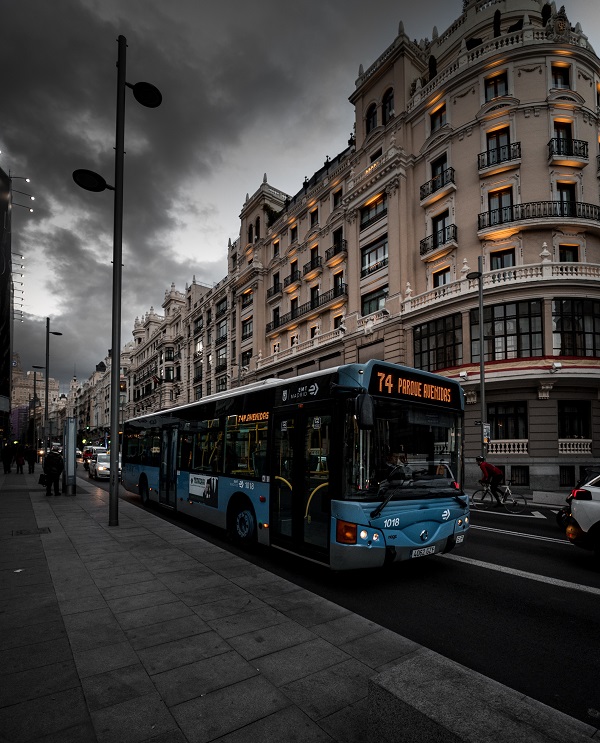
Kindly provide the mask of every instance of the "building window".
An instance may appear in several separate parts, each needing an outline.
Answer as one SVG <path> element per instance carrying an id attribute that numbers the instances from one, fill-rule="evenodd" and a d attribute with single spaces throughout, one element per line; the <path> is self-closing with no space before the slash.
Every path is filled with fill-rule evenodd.
<path id="1" fill-rule="evenodd" d="M 273 258 L 277 257 L 279 255 L 280 247 L 280 242 L 276 240 L 273 244 Z"/>
<path id="2" fill-rule="evenodd" d="M 558 439 L 591 439 L 591 407 L 589 401 L 565 400 L 558 400 Z"/>
<path id="3" fill-rule="evenodd" d="M 361 299 L 361 307 L 362 317 L 378 311 L 384 308 L 388 292 L 387 286 L 364 295 Z"/>
<path id="4" fill-rule="evenodd" d="M 272 346 L 272 351 L 274 355 L 280 351 L 280 342 L 274 342 Z"/>
<path id="5" fill-rule="evenodd" d="M 432 218 L 432 229 L 433 247 L 436 248 L 448 242 L 449 238 L 448 230 L 449 226 L 449 211 L 447 210 L 442 213 Z"/>
<path id="6" fill-rule="evenodd" d="M 515 266 L 515 253 L 514 249 L 505 249 L 507 250 L 495 251 L 490 254 L 490 270 L 499 270 Z"/>
<path id="7" fill-rule="evenodd" d="M 173 382 L 174 380 L 174 368 L 171 366 L 166 366 L 164 370 L 164 381 L 169 382 Z"/>
<path id="8" fill-rule="evenodd" d="M 413 331 L 414 355 L 414 364 L 416 368 L 427 371 L 434 371 L 460 365 L 463 359 L 462 328 L 462 321 L 460 313 L 436 319 L 415 327 Z"/>
<path id="9" fill-rule="evenodd" d="M 490 226 L 512 221 L 513 217 L 512 203 L 512 186 L 488 193 L 489 215 L 489 222 Z"/>
<path id="10" fill-rule="evenodd" d="M 313 210 L 310 213 L 310 223 L 311 227 L 312 227 L 318 224 L 319 219 L 318 208 Z"/>
<path id="11" fill-rule="evenodd" d="M 316 287 L 311 287 L 310 292 L 310 304 L 311 308 L 318 308 L 319 304 L 319 286 L 314 286 Z"/>
<path id="12" fill-rule="evenodd" d="M 378 270 L 388 265 L 388 243 L 387 234 L 378 240 L 366 246 L 361 249 L 361 278 L 365 277 Z"/>
<path id="13" fill-rule="evenodd" d="M 570 67 L 567 65 L 552 64 L 552 87 L 559 89 L 570 89 L 571 85 L 570 80 Z"/>
<path id="14" fill-rule="evenodd" d="M 217 350 L 216 355 L 216 363 L 217 371 L 222 371 L 225 366 L 226 368 L 227 362 L 227 347 L 225 346 Z"/>
<path id="15" fill-rule="evenodd" d="M 172 348 L 169 348 L 165 349 L 165 361 L 174 361 L 174 349 Z"/>
<path id="16" fill-rule="evenodd" d="M 385 126 L 390 121 L 394 113 L 394 92 L 392 88 L 389 88 L 384 94 L 382 101 L 382 122 Z"/>
<path id="17" fill-rule="evenodd" d="M 334 295 L 337 296 L 344 292 L 345 288 L 344 281 L 344 274 L 343 270 L 334 274 L 333 278 L 334 280 Z"/>
<path id="18" fill-rule="evenodd" d="M 507 95 L 508 87 L 508 81 L 507 72 L 505 71 L 485 79 L 485 101 L 487 102 L 495 98 Z"/>
<path id="19" fill-rule="evenodd" d="M 242 340 L 246 340 L 252 336 L 253 332 L 253 318 L 251 317 L 242 321 L 241 336 Z"/>
<path id="20" fill-rule="evenodd" d="M 487 133 L 486 137 L 487 145 L 487 165 L 490 166 L 510 159 L 510 130 L 508 126 L 504 128 L 495 130 Z"/>
<path id="21" fill-rule="evenodd" d="M 243 351 L 241 355 L 241 366 L 244 367 L 249 367 L 253 353 L 252 349 L 248 349 L 250 350 Z"/>
<path id="22" fill-rule="evenodd" d="M 446 104 L 444 103 L 440 107 L 430 114 L 430 124 L 431 134 L 438 130 L 446 124 Z"/>
<path id="23" fill-rule="evenodd" d="M 387 195 L 385 192 L 379 195 L 360 210 L 360 230 L 364 229 L 377 221 L 387 215 Z"/>
<path id="24" fill-rule="evenodd" d="M 343 322 L 344 316 L 342 315 L 338 315 L 334 317 L 333 325 L 334 329 L 338 329 L 342 327 L 343 326 Z"/>
<path id="25" fill-rule="evenodd" d="M 557 198 L 560 204 L 560 216 L 567 217 L 573 217 L 577 216 L 576 211 L 576 187 L 574 183 L 563 183 L 559 182 L 557 185 Z"/>
<path id="26" fill-rule="evenodd" d="M 318 336 L 319 330 L 319 325 L 315 325 L 310 327 L 310 338 L 313 339 Z"/>
<path id="27" fill-rule="evenodd" d="M 511 465 L 511 481 L 512 485 L 519 486 L 523 486 L 528 487 L 530 483 L 529 478 L 529 466 L 523 465 Z"/>
<path id="28" fill-rule="evenodd" d="M 440 270 L 433 273 L 433 286 L 434 288 L 443 286 L 449 284 L 451 281 L 451 272 L 449 267 Z"/>
<path id="29" fill-rule="evenodd" d="M 227 377 L 225 376 L 220 376 L 216 381 L 216 390 L 217 392 L 221 392 L 226 391 L 227 387 Z"/>
<path id="30" fill-rule="evenodd" d="M 206 382 L 206 392 L 207 396 L 211 394 L 212 390 L 212 384 L 210 380 Z"/>
<path id="31" fill-rule="evenodd" d="M 585 298 L 577 299 L 553 299 L 553 349 L 555 354 L 567 356 L 592 357 L 600 357 L 600 301 Z"/>
<path id="32" fill-rule="evenodd" d="M 447 169 L 447 157 L 445 153 L 431 163 L 432 187 L 432 192 L 440 189 L 444 184 L 444 175 Z"/>
<path id="33" fill-rule="evenodd" d="M 299 343 L 299 335 L 296 331 L 295 333 L 291 334 L 289 338 L 289 347 L 291 348 L 298 345 Z"/>
<path id="34" fill-rule="evenodd" d="M 373 102 L 368 108 L 366 114 L 366 133 L 367 135 L 377 127 L 377 106 Z"/>
<path id="35" fill-rule="evenodd" d="M 342 189 L 340 188 L 333 193 L 333 207 L 334 209 L 341 205 L 342 201 Z"/>
<path id="36" fill-rule="evenodd" d="M 224 314 L 227 310 L 227 298 L 224 298 L 217 303 L 216 308 L 216 317 L 218 317 Z"/>
<path id="37" fill-rule="evenodd" d="M 291 318 L 296 318 L 298 315 L 298 298 L 296 297 L 290 300 L 290 314 Z"/>
<path id="38" fill-rule="evenodd" d="M 298 237 L 298 229 L 297 225 L 295 225 L 290 228 L 290 243 L 293 243 L 297 241 Z"/>
<path id="39" fill-rule="evenodd" d="M 484 339 L 484 360 L 489 361 L 519 358 L 539 357 L 543 355 L 543 329 L 541 299 L 484 307 L 483 335 Z M 471 346 L 471 362 L 480 361 L 480 339 L 479 308 L 470 310 Z"/>
<path id="40" fill-rule="evenodd" d="M 488 420 L 490 424 L 491 434 L 492 440 L 523 440 L 528 438 L 527 411 L 527 403 L 523 402 L 488 404 Z"/>
<path id="41" fill-rule="evenodd" d="M 559 245 L 559 261 L 567 263 L 574 262 L 579 262 L 579 245 Z"/>

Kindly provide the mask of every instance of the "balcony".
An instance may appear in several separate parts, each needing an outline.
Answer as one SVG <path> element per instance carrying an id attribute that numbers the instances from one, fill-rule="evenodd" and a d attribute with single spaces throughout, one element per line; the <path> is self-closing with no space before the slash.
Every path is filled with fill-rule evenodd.
<path id="1" fill-rule="evenodd" d="M 322 294 L 317 298 L 312 300 L 281 316 L 277 319 L 267 324 L 266 330 L 267 334 L 303 316 L 320 309 L 334 300 L 340 297 L 347 295 L 347 284 L 340 284 L 340 285 Z"/>
<path id="2" fill-rule="evenodd" d="M 420 202 L 421 206 L 427 206 L 450 192 L 456 190 L 455 179 L 455 173 L 454 168 L 448 167 L 429 181 L 420 187 Z"/>
<path id="3" fill-rule="evenodd" d="M 478 155 L 478 168 L 481 175 L 486 175 L 498 173 L 520 166 L 521 162 L 521 142 L 516 142 L 488 150 Z"/>
<path id="4" fill-rule="evenodd" d="M 289 276 L 285 277 L 284 282 L 284 289 L 289 292 L 293 291 L 296 288 L 301 285 L 301 278 L 299 270 L 296 269 L 291 272 Z"/>
<path id="5" fill-rule="evenodd" d="M 322 266 L 323 260 L 321 256 L 314 256 L 310 261 L 303 266 L 303 275 L 305 280 L 310 280 L 314 278 L 322 272 Z"/>
<path id="6" fill-rule="evenodd" d="M 253 304 L 253 295 L 252 291 L 242 295 L 241 305 L 241 309 L 245 309 Z"/>
<path id="7" fill-rule="evenodd" d="M 575 167 L 585 167 L 589 161 L 588 146 L 588 142 L 574 139 L 552 138 L 548 143 L 548 155 L 550 163 Z"/>
<path id="8" fill-rule="evenodd" d="M 540 228 L 540 220 L 544 220 L 543 227 L 547 228 L 564 224 L 565 221 L 580 220 L 587 222 L 588 226 L 595 227 L 600 234 L 600 207 L 596 205 L 573 201 L 539 201 L 512 205 L 478 214 L 478 234 L 480 238 L 488 236 L 492 233 L 509 231 L 513 233 L 528 226 Z M 512 229 L 505 228 L 515 223 L 520 223 Z M 554 220 L 548 223 L 548 219 Z"/>
<path id="9" fill-rule="evenodd" d="M 519 440 L 517 439 L 512 440 L 491 440 L 488 446 L 488 454 L 498 456 L 523 455 L 528 455 L 528 439 Z"/>
<path id="10" fill-rule="evenodd" d="M 325 259 L 326 265 L 329 267 L 336 265 L 342 261 L 343 259 L 347 257 L 347 241 L 343 239 L 326 250 Z"/>
<path id="11" fill-rule="evenodd" d="M 197 373 L 199 374 L 195 374 L 193 378 L 193 384 L 197 384 L 202 382 L 203 377 L 202 373 Z"/>
<path id="12" fill-rule="evenodd" d="M 215 320 L 223 316 L 227 313 L 228 308 L 227 304 L 224 305 L 219 307 L 216 312 L 215 316 Z"/>
<path id="13" fill-rule="evenodd" d="M 591 456 L 592 452 L 592 439 L 558 439 L 558 455 L 580 455 Z"/>
<path id="14" fill-rule="evenodd" d="M 227 337 L 228 337 L 227 333 L 226 333 L 216 338 L 215 343 L 215 347 L 221 346 L 223 344 L 227 341 Z"/>
<path id="15" fill-rule="evenodd" d="M 428 261 L 441 256 L 449 252 L 453 247 L 458 247 L 457 240 L 457 227 L 454 223 L 445 227 L 420 241 L 420 257 Z"/>
<path id="16" fill-rule="evenodd" d="M 268 301 L 279 297 L 282 293 L 283 288 L 281 283 L 277 282 L 271 287 L 267 291 L 267 299 Z"/>
<path id="17" fill-rule="evenodd" d="M 225 372 L 227 369 L 227 361 L 219 363 L 215 365 L 215 373 L 218 374 Z"/>
<path id="18" fill-rule="evenodd" d="M 388 266 L 388 257 L 386 257 L 381 259 L 366 266 L 361 269 L 361 278 L 364 278 L 379 270 Z"/>

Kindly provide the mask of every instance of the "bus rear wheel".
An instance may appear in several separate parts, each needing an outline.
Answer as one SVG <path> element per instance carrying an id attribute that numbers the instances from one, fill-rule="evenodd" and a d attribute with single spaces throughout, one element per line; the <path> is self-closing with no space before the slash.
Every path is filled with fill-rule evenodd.
<path id="1" fill-rule="evenodd" d="M 229 534 L 232 541 L 242 545 L 252 545 L 256 540 L 256 519 L 254 511 L 251 505 L 247 502 L 237 504 L 233 509 L 230 515 L 229 524 Z"/>

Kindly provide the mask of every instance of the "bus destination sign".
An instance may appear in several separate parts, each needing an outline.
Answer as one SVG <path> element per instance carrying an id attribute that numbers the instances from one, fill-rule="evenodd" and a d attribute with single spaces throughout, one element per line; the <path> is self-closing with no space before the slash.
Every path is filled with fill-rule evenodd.
<path id="1" fill-rule="evenodd" d="M 390 397 L 456 409 L 460 407 L 458 385 L 453 384 L 441 377 L 433 379 L 429 375 L 424 375 L 404 369 L 393 369 L 375 366 L 372 373 L 369 388 L 369 393 L 377 396 Z"/>

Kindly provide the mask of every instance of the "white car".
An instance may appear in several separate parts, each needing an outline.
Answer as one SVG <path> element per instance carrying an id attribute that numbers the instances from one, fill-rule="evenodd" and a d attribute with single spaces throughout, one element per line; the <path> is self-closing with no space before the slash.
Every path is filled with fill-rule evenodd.
<path id="1" fill-rule="evenodd" d="M 585 483 L 573 489 L 570 495 L 571 516 L 566 529 L 566 534 L 571 543 L 583 548 L 594 552 L 596 558 L 600 560 L 600 475 L 596 471 Z"/>
<path id="2" fill-rule="evenodd" d="M 110 478 L 110 453 L 96 453 L 89 461 L 88 477 L 95 479 L 106 479 Z M 119 480 L 121 477 L 121 459 L 119 454 Z"/>

